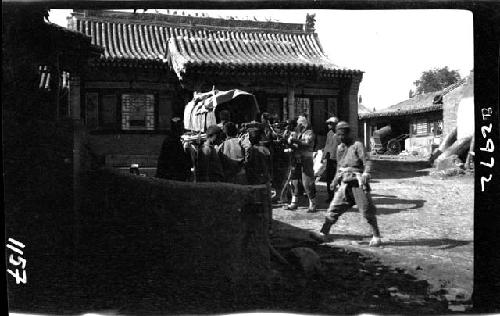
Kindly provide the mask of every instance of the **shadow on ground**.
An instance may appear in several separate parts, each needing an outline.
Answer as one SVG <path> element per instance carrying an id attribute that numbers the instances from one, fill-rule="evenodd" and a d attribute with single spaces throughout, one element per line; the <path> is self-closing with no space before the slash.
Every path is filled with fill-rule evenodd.
<path id="1" fill-rule="evenodd" d="M 393 195 L 388 195 L 372 194 L 373 200 L 377 208 L 377 214 L 382 215 L 397 213 L 404 211 L 418 209 L 423 207 L 426 200 L 418 199 L 405 199 L 399 198 Z M 381 207 L 378 205 L 393 205 L 397 207 Z"/>
<path id="2" fill-rule="evenodd" d="M 377 215 L 383 215 L 392 214 L 406 211 L 419 209 L 423 207 L 426 201 L 421 199 L 407 199 L 399 198 L 394 195 L 388 195 L 372 194 L 373 200 L 377 208 Z M 329 206 L 329 202 L 327 202 L 323 194 L 318 194 L 317 204 L 319 212 L 326 212 Z M 308 207 L 307 198 L 302 196 L 299 200 L 299 207 Z M 302 215 L 306 218 L 310 218 L 312 214 L 305 213 L 299 210 L 300 211 L 295 211 L 294 218 Z M 283 207 L 287 204 L 282 203 L 280 204 L 276 204 L 272 207 Z M 358 211 L 356 207 L 349 209 L 349 212 L 356 212 Z"/>
<path id="3" fill-rule="evenodd" d="M 421 238 L 419 239 L 410 239 L 396 240 L 384 241 L 383 246 L 386 247 L 398 247 L 419 246 L 439 248 L 444 250 L 447 249 L 451 249 L 456 247 L 469 245 L 472 244 L 472 241 L 464 240 L 458 240 L 446 238 L 439 238 L 433 239 Z M 339 234 L 333 233 L 328 235 L 327 242 L 332 242 L 338 240 L 354 241 L 361 245 L 368 245 L 371 235 L 347 234 Z"/>
<path id="4" fill-rule="evenodd" d="M 383 244 L 386 246 L 419 246 L 434 247 L 442 249 L 451 249 L 459 246 L 463 246 L 468 245 L 472 243 L 472 241 L 462 240 L 458 240 L 446 238 L 438 239 L 430 239 L 425 238 L 421 239 L 416 239 L 404 240 L 390 241 Z"/>

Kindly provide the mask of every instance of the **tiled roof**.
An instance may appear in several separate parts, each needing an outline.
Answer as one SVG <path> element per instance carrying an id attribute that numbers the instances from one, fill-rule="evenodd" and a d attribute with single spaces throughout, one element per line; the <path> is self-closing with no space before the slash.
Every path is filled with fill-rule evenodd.
<path id="1" fill-rule="evenodd" d="M 126 66 L 142 65 L 148 67 L 160 67 L 171 66 L 180 78 L 187 72 L 214 67 L 214 69 L 259 69 L 263 67 L 279 71 L 294 70 L 311 70 L 327 75 L 350 75 L 362 72 L 358 70 L 342 69 L 329 60 L 320 45 L 317 34 L 303 29 L 303 24 L 230 20 L 157 14 L 140 14 L 106 11 L 82 11 L 73 13 L 68 26 L 92 37 L 92 43 L 104 47 L 105 51 L 101 62 Z"/>
<path id="2" fill-rule="evenodd" d="M 443 109 L 443 106 L 439 98 L 447 94 L 465 83 L 466 79 L 465 78 L 449 86 L 444 89 L 439 91 L 416 95 L 409 99 L 403 101 L 391 106 L 384 110 L 370 113 L 359 113 L 359 119 L 366 119 L 380 117 L 387 117 L 402 116 L 428 112 L 439 111 Z"/>
<path id="3" fill-rule="evenodd" d="M 369 108 L 362 104 L 358 104 L 358 112 L 359 114 L 364 113 L 369 113 L 373 112 L 373 111 L 369 109 Z"/>

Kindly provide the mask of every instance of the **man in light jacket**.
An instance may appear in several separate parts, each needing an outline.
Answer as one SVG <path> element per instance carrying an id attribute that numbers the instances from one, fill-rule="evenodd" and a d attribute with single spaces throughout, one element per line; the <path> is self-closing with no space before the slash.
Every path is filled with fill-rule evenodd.
<path id="1" fill-rule="evenodd" d="M 335 129 L 338 122 L 338 118 L 332 115 L 326 122 L 328 126 L 329 132 L 328 130 L 325 146 L 323 150 L 323 154 L 322 161 L 326 160 L 326 181 L 328 197 L 326 202 L 329 203 L 333 199 L 334 193 L 330 187 L 331 183 L 335 177 L 337 166 L 337 160 L 336 156 L 337 152 L 337 148 L 339 144 L 338 138 L 335 132 Z"/>
<path id="2" fill-rule="evenodd" d="M 307 119 L 303 116 L 299 116 L 297 120 L 297 128 L 294 136 L 292 136 L 287 140 L 293 150 L 295 164 L 294 164 L 291 178 L 292 196 L 291 204 L 287 206 L 287 210 L 295 210 L 298 208 L 299 196 L 299 188 L 298 190 L 299 179 L 303 180 L 301 181 L 309 200 L 309 204 L 308 213 L 312 213 L 317 212 L 315 179 L 313 167 L 313 153 L 315 136 Z"/>

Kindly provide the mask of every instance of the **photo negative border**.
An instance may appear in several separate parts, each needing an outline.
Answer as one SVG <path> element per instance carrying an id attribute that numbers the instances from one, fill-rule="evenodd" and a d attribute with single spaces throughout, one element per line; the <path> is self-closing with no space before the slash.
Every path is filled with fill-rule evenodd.
<path id="1" fill-rule="evenodd" d="M 500 4 L 497 0 L 475 1 L 424 1 L 420 0 L 390 1 L 381 0 L 377 1 L 362 0 L 358 1 L 343 1 L 325 0 L 321 1 L 253 0 L 210 0 L 206 1 L 192 0 L 183 1 L 175 0 L 118 1 L 114 0 L 81 0 L 77 1 L 59 0 L 46 1 L 42 0 L 2 0 L 2 6 L 37 6 L 56 9 L 83 9 L 94 8 L 103 9 L 134 8 L 221 9 L 340 9 L 353 10 L 414 9 L 457 9 L 468 10 L 473 13 L 474 43 L 474 88 L 475 110 L 475 174 L 474 217 L 474 277 L 473 296 L 474 312 L 492 312 L 500 310 L 500 224 L 500 213 L 498 203 L 500 199 L 500 175 L 499 171 L 500 161 L 497 153 L 500 148 L 499 107 Z"/>

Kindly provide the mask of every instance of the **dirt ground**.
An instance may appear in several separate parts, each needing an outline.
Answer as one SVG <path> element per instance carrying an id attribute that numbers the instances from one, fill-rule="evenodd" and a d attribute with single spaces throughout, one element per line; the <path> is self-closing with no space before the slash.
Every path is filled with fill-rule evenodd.
<path id="1" fill-rule="evenodd" d="M 431 170 L 424 161 L 375 160 L 372 176 L 372 195 L 378 210 L 378 220 L 382 236 L 383 246 L 379 248 L 369 248 L 370 229 L 356 209 L 344 214 L 333 228 L 327 242 L 321 246 L 355 252 L 377 260 L 385 266 L 407 273 L 418 280 L 426 280 L 430 285 L 426 291 L 429 295 L 438 297 L 448 302 L 450 310 L 462 311 L 469 306 L 473 279 L 473 215 L 474 177 L 470 174 L 441 179 L 428 175 Z M 292 248 L 293 240 L 307 240 L 309 230 L 317 230 L 321 227 L 328 204 L 324 201 L 326 197 L 326 184 L 318 181 L 317 186 L 319 193 L 318 199 L 320 212 L 313 214 L 306 213 L 308 200 L 304 197 L 301 208 L 296 211 L 285 210 L 282 205 L 275 208 L 273 216 L 277 224 L 273 242 L 278 245 L 283 242 Z M 292 233 L 294 228 L 300 228 L 303 234 Z"/>

